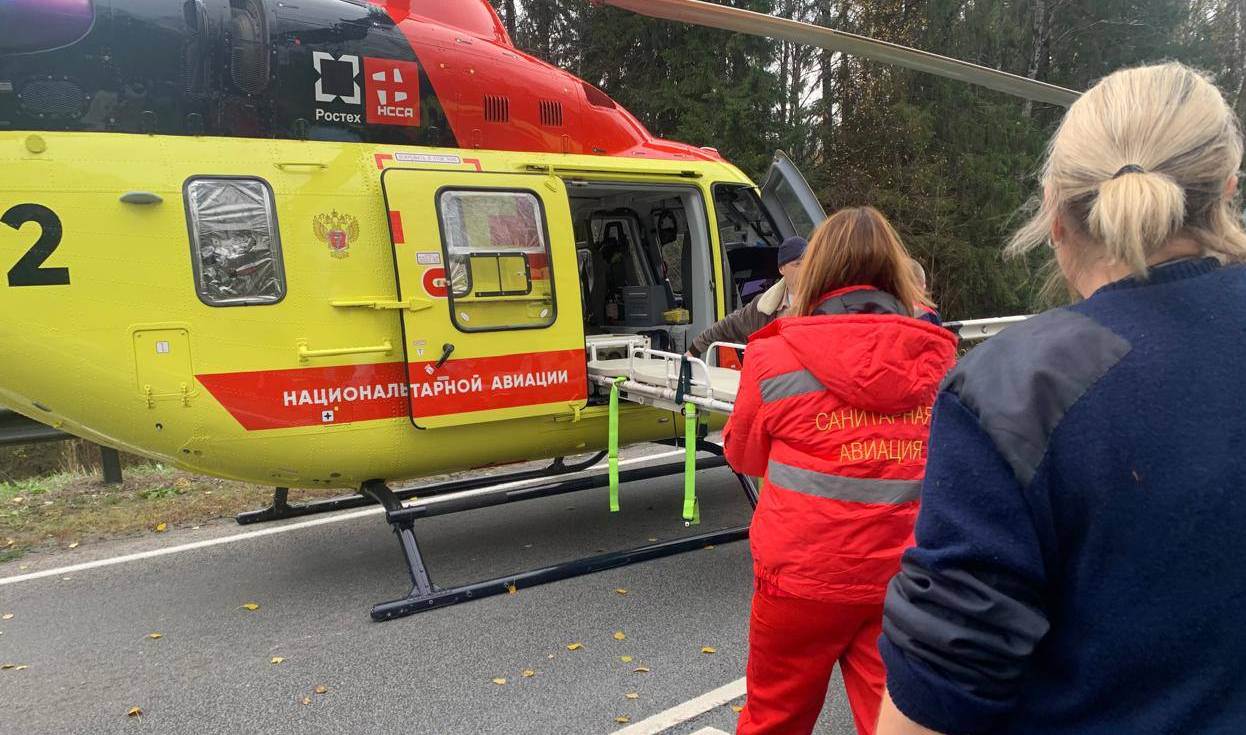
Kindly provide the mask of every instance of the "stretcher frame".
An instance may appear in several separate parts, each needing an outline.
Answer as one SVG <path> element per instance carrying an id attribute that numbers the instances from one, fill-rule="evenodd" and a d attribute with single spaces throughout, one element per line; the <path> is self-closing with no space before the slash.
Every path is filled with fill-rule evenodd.
<path id="1" fill-rule="evenodd" d="M 718 370 L 727 370 L 702 359 L 651 348 L 644 338 L 629 335 L 592 340 L 587 343 L 589 378 L 590 382 L 607 390 L 618 384 L 621 398 L 630 402 L 676 412 L 683 411 L 686 403 L 693 403 L 700 410 L 729 415 L 734 408 L 735 392 L 716 388 L 714 381 Z M 609 349 L 627 349 L 627 358 L 622 370 L 615 368 L 621 360 L 607 361 L 600 359 L 600 352 Z M 726 342 L 713 342 L 704 353 L 715 363 L 719 347 L 743 350 L 745 345 Z M 650 367 L 656 362 L 661 368 L 660 378 L 656 379 L 645 367 Z M 606 366 L 617 369 L 607 371 Z"/>

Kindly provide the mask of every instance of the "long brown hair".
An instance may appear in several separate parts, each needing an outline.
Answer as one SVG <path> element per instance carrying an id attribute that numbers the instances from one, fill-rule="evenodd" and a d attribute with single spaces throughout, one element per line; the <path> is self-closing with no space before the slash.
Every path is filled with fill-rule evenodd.
<path id="1" fill-rule="evenodd" d="M 910 264 L 911 259 L 897 232 L 878 210 L 868 206 L 841 209 L 819 225 L 810 237 L 802 262 L 792 304 L 793 313 L 798 316 L 807 316 L 813 313 L 824 295 L 837 289 L 852 286 L 870 286 L 890 294 L 910 309 L 919 304 L 930 306 L 931 302 L 917 281 Z"/>

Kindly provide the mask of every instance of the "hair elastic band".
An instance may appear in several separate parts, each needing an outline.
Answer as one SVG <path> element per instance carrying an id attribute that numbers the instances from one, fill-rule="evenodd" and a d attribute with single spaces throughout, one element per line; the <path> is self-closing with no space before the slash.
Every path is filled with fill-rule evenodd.
<path id="1" fill-rule="evenodd" d="M 1126 174 L 1133 173 L 1146 173 L 1146 170 L 1140 166 L 1133 164 L 1129 164 L 1122 167 L 1113 175 L 1112 179 L 1118 178 Z"/>

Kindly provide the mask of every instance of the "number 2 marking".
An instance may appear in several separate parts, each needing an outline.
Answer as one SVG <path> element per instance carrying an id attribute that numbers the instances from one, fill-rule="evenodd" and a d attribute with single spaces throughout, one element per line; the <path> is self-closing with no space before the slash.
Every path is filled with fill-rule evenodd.
<path id="1" fill-rule="evenodd" d="M 62 223 L 58 216 L 47 207 L 37 204 L 26 203 L 17 205 L 5 212 L 0 221 L 14 230 L 20 230 L 23 225 L 29 222 L 37 223 L 41 228 L 41 236 L 8 272 L 8 283 L 9 287 L 64 285 L 70 285 L 69 268 L 42 268 L 43 264 L 53 253 L 60 244 L 63 234 Z"/>

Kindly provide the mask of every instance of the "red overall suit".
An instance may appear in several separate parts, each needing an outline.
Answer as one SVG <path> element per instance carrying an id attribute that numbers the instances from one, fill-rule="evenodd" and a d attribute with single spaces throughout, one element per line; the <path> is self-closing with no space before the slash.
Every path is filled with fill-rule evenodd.
<path id="1" fill-rule="evenodd" d="M 898 572 L 901 553 L 911 544 L 925 462 L 931 407 L 940 381 L 955 361 L 956 338 L 949 331 L 909 316 L 891 295 L 862 286 L 829 293 L 814 316 L 780 319 L 750 337 L 736 405 L 724 431 L 725 454 L 735 471 L 766 478 L 750 533 L 755 575 L 747 680 L 747 704 L 738 724 L 738 735 L 810 734 L 820 713 L 834 665 L 839 661 L 858 733 L 874 733 L 885 679 L 878 647 L 886 583 Z"/>

